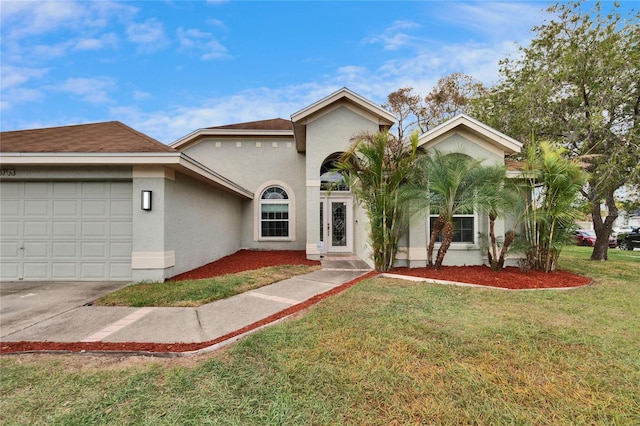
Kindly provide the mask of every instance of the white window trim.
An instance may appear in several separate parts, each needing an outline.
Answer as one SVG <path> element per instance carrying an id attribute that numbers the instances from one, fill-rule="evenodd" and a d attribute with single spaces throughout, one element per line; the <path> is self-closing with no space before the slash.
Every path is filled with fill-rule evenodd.
<path id="1" fill-rule="evenodd" d="M 478 248 L 478 227 L 479 217 L 478 213 L 475 209 L 473 214 L 456 214 L 452 217 L 473 217 L 473 242 L 452 242 L 449 249 L 459 249 Z M 439 215 L 433 215 L 429 214 L 426 221 L 427 235 L 427 246 L 431 235 L 431 231 L 430 220 L 432 217 L 436 217 Z M 440 242 L 436 242 L 434 247 L 439 248 L 441 244 Z"/>
<path id="2" fill-rule="evenodd" d="M 264 183 L 258 188 L 254 194 L 254 241 L 296 241 L 296 219 L 296 205 L 294 193 L 290 186 L 283 182 L 272 180 Z M 289 228 L 288 237 L 263 237 L 261 231 L 262 220 L 261 219 L 261 206 L 263 201 L 261 198 L 264 191 L 270 186 L 278 186 L 285 190 L 288 196 L 289 214 Z M 263 200 L 272 203 L 282 203 L 282 200 Z"/>

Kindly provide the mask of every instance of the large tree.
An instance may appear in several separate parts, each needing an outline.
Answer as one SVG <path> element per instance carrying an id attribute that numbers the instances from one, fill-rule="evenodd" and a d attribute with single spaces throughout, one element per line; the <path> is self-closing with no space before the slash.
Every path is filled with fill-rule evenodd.
<path id="1" fill-rule="evenodd" d="M 549 19 L 533 29 L 536 36 L 528 47 L 521 47 L 518 57 L 501 62 L 501 81 L 486 97 L 472 105 L 472 114 L 489 125 L 528 144 L 544 139 L 556 141 L 567 148 L 567 156 L 582 159 L 591 176 L 581 192 L 591 205 L 593 225 L 598 237 L 591 258 L 597 260 L 607 260 L 608 239 L 618 212 L 614 195 L 617 189 L 638 179 L 640 150 L 640 13 L 632 11 L 627 18 L 622 18 L 615 8 L 615 13 L 603 13 L 599 2 L 591 12 L 584 12 L 584 2 L 557 3 L 547 9 Z M 606 204 L 607 215 L 604 221 L 601 215 L 601 204 Z"/>
<path id="2" fill-rule="evenodd" d="M 478 81 L 467 75 L 460 73 L 453 73 L 440 79 L 428 94 L 423 97 L 419 94 L 415 93 L 413 88 L 409 87 L 401 88 L 387 96 L 387 102 L 382 106 L 395 114 L 398 119 L 397 130 L 399 139 L 403 139 L 403 134 L 416 130 L 425 132 L 454 116 L 467 111 L 470 100 L 486 94 L 486 88 Z"/>

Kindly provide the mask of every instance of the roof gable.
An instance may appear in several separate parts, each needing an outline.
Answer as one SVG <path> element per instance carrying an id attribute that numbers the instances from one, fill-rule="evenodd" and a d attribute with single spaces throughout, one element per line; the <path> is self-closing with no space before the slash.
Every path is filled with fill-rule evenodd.
<path id="1" fill-rule="evenodd" d="M 0 152 L 13 153 L 21 152 L 26 153 L 154 153 L 175 152 L 174 149 L 160 142 L 117 121 L 106 122 L 16 131 L 0 132 Z"/>
<path id="2" fill-rule="evenodd" d="M 450 119 L 420 136 L 418 146 L 429 147 L 436 144 L 449 135 L 457 132 L 464 131 L 468 132 L 488 143 L 502 152 L 506 155 L 510 155 L 522 151 L 522 144 L 518 141 L 464 114 L 460 114 Z"/>
<path id="3" fill-rule="evenodd" d="M 206 128 L 210 129 L 243 130 L 292 130 L 292 124 L 290 120 L 286 120 L 281 118 L 276 118 L 272 119 L 247 122 L 234 124 L 211 127 Z"/>
<path id="4" fill-rule="evenodd" d="M 379 106 L 344 87 L 341 89 L 291 115 L 296 143 L 297 150 L 300 152 L 306 151 L 306 126 L 309 122 L 323 114 L 323 112 L 334 108 L 338 105 L 343 105 L 355 112 L 361 113 L 371 120 L 377 121 L 379 127 L 390 128 L 396 121 L 396 117 L 385 109 Z"/>
<path id="5" fill-rule="evenodd" d="M 199 129 L 179 139 L 171 144 L 172 148 L 181 150 L 198 143 L 208 137 L 264 137 L 293 138 L 293 127 L 291 121 L 280 118 L 263 120 L 211 127 Z"/>

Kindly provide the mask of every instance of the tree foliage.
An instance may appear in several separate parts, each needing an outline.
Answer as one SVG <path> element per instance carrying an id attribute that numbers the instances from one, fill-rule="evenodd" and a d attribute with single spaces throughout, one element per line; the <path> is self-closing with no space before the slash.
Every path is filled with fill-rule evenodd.
<path id="1" fill-rule="evenodd" d="M 386 131 L 374 134 L 366 133 L 356 136 L 350 148 L 342 154 L 335 168 L 345 176 L 346 182 L 351 188 L 357 200 L 366 210 L 370 225 L 369 237 L 375 268 L 379 271 L 388 271 L 393 265 L 397 254 L 399 239 L 408 226 L 408 200 L 400 189 L 407 183 L 412 171 L 418 149 L 418 133 L 411 134 L 409 144 Z"/>
<path id="2" fill-rule="evenodd" d="M 598 2 L 591 12 L 583 12 L 583 2 L 553 4 L 548 10 L 549 20 L 534 28 L 535 37 L 529 47 L 522 47 L 517 58 L 504 60 L 501 64 L 501 81 L 488 95 L 470 104 L 471 114 L 487 124 L 528 144 L 543 139 L 556 141 L 566 148 L 565 155 L 575 159 L 580 158 L 586 165 L 591 177 L 581 192 L 591 205 L 592 218 L 597 239 L 591 259 L 605 260 L 607 256 L 608 239 L 618 212 L 614 196 L 616 189 L 639 180 L 640 136 L 640 15 L 636 11 L 624 20 L 619 13 L 604 14 Z M 608 214 L 604 221 L 601 214 L 601 203 L 606 204 Z"/>
<path id="3" fill-rule="evenodd" d="M 523 266 L 548 272 L 555 270 L 562 246 L 570 240 L 574 222 L 580 215 L 574 201 L 588 178 L 578 162 L 569 160 L 562 156 L 564 149 L 545 141 L 537 145 L 531 144 L 527 147 L 523 173 L 524 191 L 523 196 L 530 200 L 525 206 L 524 217 L 524 232 L 526 240 L 526 258 Z"/>
<path id="4" fill-rule="evenodd" d="M 497 215 L 503 200 L 501 191 L 506 175 L 506 169 L 504 165 L 484 166 L 480 160 L 474 159 L 463 153 L 443 153 L 435 149 L 433 152 L 419 158 L 416 169 L 417 175 L 413 179 L 410 187 L 411 199 L 420 208 L 429 209 L 433 215 L 436 211 L 438 216 L 433 225 L 427 252 L 428 265 L 436 269 L 440 268 L 453 239 L 454 231 L 453 217 L 458 214 L 462 214 L 474 211 L 487 213 L 493 212 Z M 436 240 L 440 234 L 442 241 L 434 263 L 433 259 L 433 252 Z"/>
<path id="5" fill-rule="evenodd" d="M 413 88 L 409 87 L 401 88 L 387 96 L 387 102 L 382 106 L 395 114 L 398 119 L 398 138 L 402 139 L 405 133 L 417 130 L 421 132 L 425 132 L 454 116 L 467 111 L 469 102 L 473 99 L 486 94 L 486 88 L 478 81 L 467 75 L 460 73 L 454 73 L 440 79 L 431 91 L 424 97 L 414 92 Z"/>

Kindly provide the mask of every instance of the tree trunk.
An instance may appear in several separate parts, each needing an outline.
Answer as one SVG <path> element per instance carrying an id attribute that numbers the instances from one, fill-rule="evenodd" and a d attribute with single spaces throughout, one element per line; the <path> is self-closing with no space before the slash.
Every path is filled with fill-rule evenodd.
<path id="1" fill-rule="evenodd" d="M 602 219 L 600 209 L 600 198 L 595 196 L 590 197 L 592 205 L 592 220 L 597 239 L 591 256 L 591 260 L 597 260 L 604 261 L 608 260 L 608 241 L 612 231 L 613 225 L 618 215 L 618 210 L 616 206 L 613 191 L 608 191 L 606 198 L 606 203 L 608 214 L 604 221 Z"/>
<path id="2" fill-rule="evenodd" d="M 489 232 L 491 248 L 490 263 L 492 270 L 496 265 L 493 263 L 496 262 L 498 257 L 497 252 L 497 242 L 495 234 L 495 224 L 496 216 L 493 214 L 489 214 Z"/>
<path id="3" fill-rule="evenodd" d="M 431 234 L 427 253 L 428 257 L 428 266 L 433 266 L 433 251 L 435 243 L 439 234 L 443 228 L 446 222 L 444 215 L 440 214 L 435 220 Z"/>
<path id="4" fill-rule="evenodd" d="M 510 229 L 505 236 L 504 244 L 503 244 L 497 264 L 497 268 L 494 270 L 501 270 L 504 266 L 507 251 L 509 247 L 512 243 L 515 238 L 516 234 L 514 229 Z"/>
<path id="5" fill-rule="evenodd" d="M 443 260 L 450 245 L 452 241 L 454 233 L 453 223 L 450 221 L 446 221 L 442 231 L 443 238 L 442 239 L 442 243 L 439 249 L 435 265 L 435 269 L 438 269 L 442 266 Z"/>
<path id="6" fill-rule="evenodd" d="M 591 256 L 591 260 L 597 260 L 604 261 L 608 260 L 608 240 L 602 240 L 598 238 L 594 246 Z"/>

